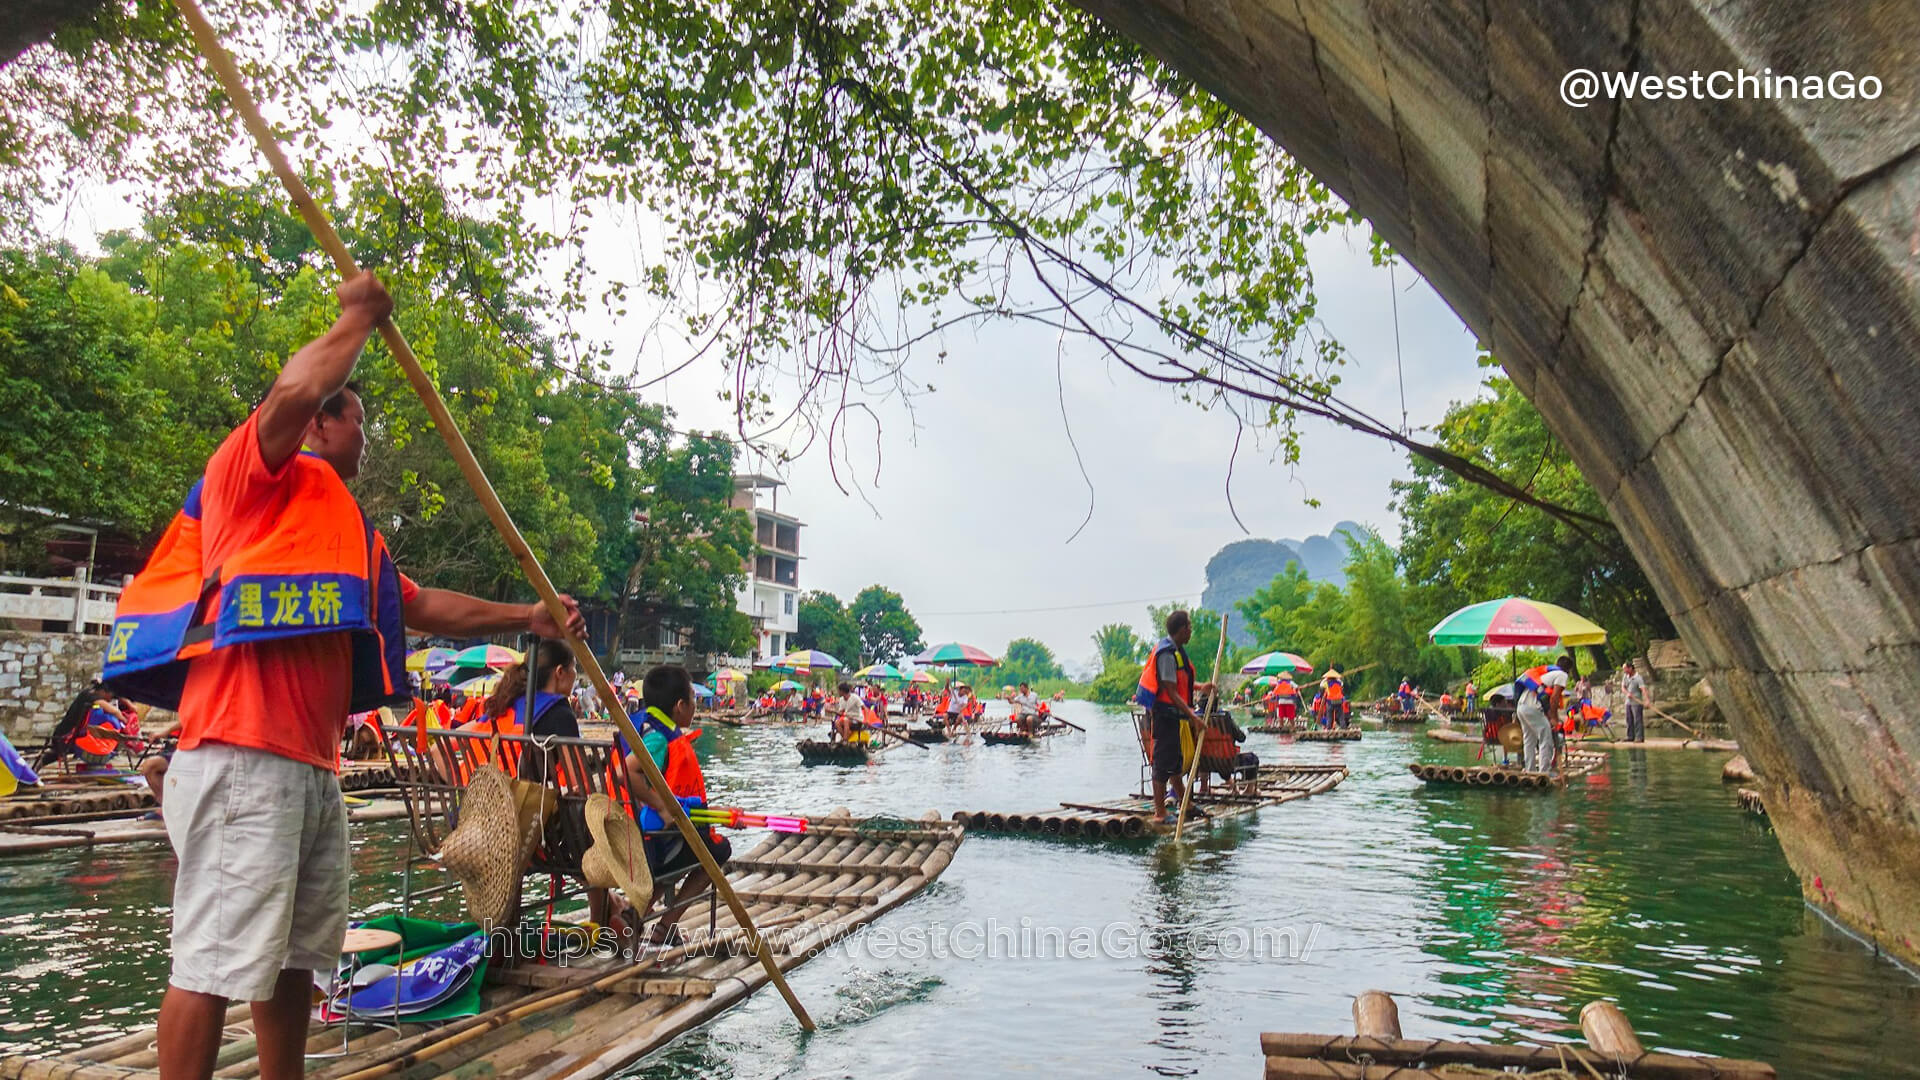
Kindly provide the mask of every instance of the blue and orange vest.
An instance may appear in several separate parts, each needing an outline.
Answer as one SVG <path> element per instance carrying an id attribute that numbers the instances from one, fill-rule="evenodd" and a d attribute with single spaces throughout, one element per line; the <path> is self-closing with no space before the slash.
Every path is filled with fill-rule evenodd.
<path id="1" fill-rule="evenodd" d="M 698 728 L 681 731 L 666 713 L 656 707 L 649 707 L 636 716 L 638 730 L 643 736 L 649 731 L 657 732 L 668 739 L 666 767 L 661 771 L 672 795 L 683 800 L 698 799 L 703 806 L 707 798 L 703 772 L 693 743 L 703 732 Z M 665 828 L 666 824 L 650 807 L 641 807 L 639 820 L 644 831 Z M 624 735 L 616 740 L 626 749 Z M 718 835 L 708 827 L 709 838 Z M 643 746 L 638 752 L 646 753 Z"/>
<path id="2" fill-rule="evenodd" d="M 196 482 L 144 568 L 122 592 L 103 669 L 104 678 L 123 696 L 155 706 L 177 709 L 191 660 L 225 646 L 342 631 L 351 634 L 352 679 L 349 712 L 361 712 L 409 701 L 400 578 L 384 543 L 334 469 L 316 455 L 303 450 L 288 464 L 288 505 L 298 512 L 282 512 L 269 530 L 217 567 L 204 566 L 201 539 L 201 481 Z"/>
<path id="3" fill-rule="evenodd" d="M 1184 649 L 1173 642 L 1170 637 L 1163 637 L 1146 660 L 1134 700 L 1142 708 L 1149 708 L 1156 703 L 1173 704 L 1176 699 L 1191 704 L 1193 687 L 1196 681 L 1195 670 Z M 1177 665 L 1176 686 L 1163 686 L 1159 679 L 1157 661 L 1160 654 L 1169 649 L 1174 651 Z"/>

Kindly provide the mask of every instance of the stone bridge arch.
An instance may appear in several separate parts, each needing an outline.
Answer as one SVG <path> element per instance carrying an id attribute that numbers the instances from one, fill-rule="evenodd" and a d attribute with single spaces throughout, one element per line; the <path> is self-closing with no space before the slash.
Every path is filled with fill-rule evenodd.
<path id="1" fill-rule="evenodd" d="M 1596 485 L 1716 690 L 1761 778 L 1766 804 L 1807 895 L 1912 962 L 1920 952 L 1920 438 L 1920 3 L 1900 0 L 1075 0 L 1249 117 L 1373 222 L 1491 347 Z M 1681 74 L 1718 71 L 1876 75 L 1885 87 L 1878 100 L 1596 101 L 1582 110 L 1560 102 L 1561 75 L 1577 69 Z"/>

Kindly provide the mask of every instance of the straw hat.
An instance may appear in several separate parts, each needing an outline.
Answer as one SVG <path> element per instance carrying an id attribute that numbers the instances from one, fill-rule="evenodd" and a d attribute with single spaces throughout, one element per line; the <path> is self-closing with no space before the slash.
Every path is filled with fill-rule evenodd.
<path id="1" fill-rule="evenodd" d="M 582 857 L 581 866 L 587 885 L 594 888 L 618 888 L 635 910 L 645 911 L 654 895 L 654 884 L 643 848 L 643 837 L 639 826 L 605 794 L 595 793 L 588 797 L 585 807 L 585 821 L 593 842 Z"/>
<path id="2" fill-rule="evenodd" d="M 468 914 L 486 932 L 509 921 L 519 889 L 524 856 L 511 780 L 497 766 L 487 765 L 476 770 L 460 801 L 457 826 L 442 844 L 437 859 L 462 883 Z"/>
<path id="3" fill-rule="evenodd" d="M 1508 721 L 1498 730 L 1498 737 L 1502 746 L 1509 752 L 1518 752 L 1523 748 L 1524 738 L 1520 723 L 1513 721 Z"/>

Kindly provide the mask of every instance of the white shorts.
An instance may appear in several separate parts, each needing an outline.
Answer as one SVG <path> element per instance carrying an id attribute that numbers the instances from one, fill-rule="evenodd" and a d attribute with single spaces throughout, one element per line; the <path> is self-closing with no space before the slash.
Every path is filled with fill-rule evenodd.
<path id="1" fill-rule="evenodd" d="M 165 776 L 162 813 L 178 863 L 173 909 L 171 985 L 187 990 L 251 1002 L 270 998 L 282 970 L 334 970 L 347 925 L 349 867 L 347 817 L 336 773 L 264 751 L 207 742 L 175 754 Z"/>

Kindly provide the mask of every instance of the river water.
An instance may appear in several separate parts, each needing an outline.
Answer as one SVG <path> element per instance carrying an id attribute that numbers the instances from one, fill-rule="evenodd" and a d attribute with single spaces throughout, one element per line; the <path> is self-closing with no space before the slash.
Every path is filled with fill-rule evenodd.
<path id="1" fill-rule="evenodd" d="M 633 1077 L 1034 1076 L 1258 1076 L 1260 1031 L 1351 1032 L 1350 998 L 1371 987 L 1394 993 L 1408 1037 L 1453 1036 L 1504 1042 L 1577 1040 L 1577 1010 L 1595 997 L 1618 1000 L 1649 1047 L 1771 1060 L 1784 1078 L 1920 1077 L 1920 982 L 1805 908 L 1766 821 L 1743 813 L 1717 775 L 1725 755 L 1677 751 L 1614 751 L 1606 768 L 1556 793 L 1425 788 L 1406 771 L 1408 761 L 1465 761 L 1474 749 L 1371 728 L 1359 744 L 1293 744 L 1254 734 L 1248 745 L 1266 761 L 1346 761 L 1354 773 L 1339 789 L 1222 825 L 1188 846 L 972 835 L 939 881 L 867 932 L 801 966 L 791 980 L 819 1026 L 804 1036 L 776 994 L 766 992 L 630 1069 Z M 0 862 L 0 1037 L 18 1049 L 52 1049 L 150 1021 L 165 974 L 172 859 L 162 846 L 142 845 L 39 855 Z M 887 750 L 884 762 L 856 769 L 799 766 L 791 728 L 715 729 L 703 743 L 714 800 L 770 811 L 920 814 L 928 810 L 1028 810 L 1138 791 L 1138 754 L 1124 714 L 1071 701 L 1062 715 L 1090 729 L 1023 748 L 958 745 Z M 397 898 L 404 827 L 390 823 L 355 827 L 356 914 L 378 913 Z"/>

